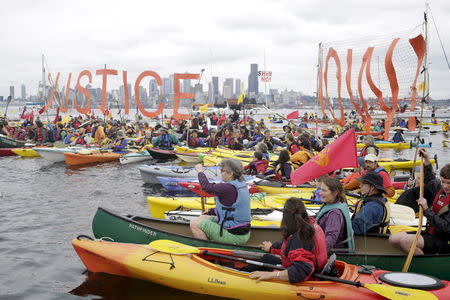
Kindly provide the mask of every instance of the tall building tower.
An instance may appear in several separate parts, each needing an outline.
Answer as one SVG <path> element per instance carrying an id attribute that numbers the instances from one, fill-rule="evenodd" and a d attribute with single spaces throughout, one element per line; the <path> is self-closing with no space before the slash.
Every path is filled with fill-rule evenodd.
<path id="1" fill-rule="evenodd" d="M 149 83 L 149 95 L 150 97 L 158 95 L 158 90 L 157 81 L 155 79 L 151 79 Z"/>
<path id="2" fill-rule="evenodd" d="M 21 86 L 21 100 L 24 101 L 26 100 L 26 87 L 23 83 Z"/>
<path id="3" fill-rule="evenodd" d="M 10 86 L 10 95 L 12 100 L 16 99 L 15 98 L 14 90 L 14 86 Z"/>
<path id="4" fill-rule="evenodd" d="M 254 98 L 258 95 L 259 91 L 258 80 L 258 64 L 251 64 L 251 69 L 250 73 L 248 77 L 248 91 L 249 97 Z"/>
<path id="5" fill-rule="evenodd" d="M 233 78 L 227 78 L 224 83 L 223 86 L 223 95 L 224 99 L 230 99 L 234 98 L 233 91 L 234 89 L 233 84 L 234 86 Z"/>
<path id="6" fill-rule="evenodd" d="M 241 81 L 240 79 L 236 79 L 235 82 L 235 97 L 240 97 L 238 96 L 242 93 L 241 88 Z"/>
<path id="7" fill-rule="evenodd" d="M 181 92 L 184 93 L 191 93 L 192 91 L 191 80 L 189 79 L 184 79 L 183 82 L 182 88 Z"/>
<path id="8" fill-rule="evenodd" d="M 219 96 L 219 78 L 215 76 L 213 76 L 212 79 L 212 87 L 213 91 L 212 96 L 213 94 L 213 99 L 212 103 L 215 104 L 217 104 Z"/>

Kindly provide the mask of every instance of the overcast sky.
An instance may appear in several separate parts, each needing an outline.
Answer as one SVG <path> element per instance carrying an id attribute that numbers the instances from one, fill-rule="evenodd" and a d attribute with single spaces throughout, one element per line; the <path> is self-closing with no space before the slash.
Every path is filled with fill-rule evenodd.
<path id="1" fill-rule="evenodd" d="M 99 76 L 95 76 L 95 70 L 102 68 L 105 63 L 110 68 L 129 71 L 128 79 L 133 84 L 138 74 L 145 70 L 151 70 L 166 78 L 171 73 L 199 73 L 204 67 L 202 82 L 206 87 L 212 76 L 220 76 L 220 86 L 227 76 L 244 80 L 246 89 L 251 63 L 258 63 L 260 71 L 264 69 L 264 56 L 265 52 L 266 69 L 273 72 L 272 81 L 266 88 L 291 89 L 311 95 L 316 91 L 316 67 L 319 42 L 347 40 L 408 30 L 422 23 L 425 6 L 423 1 L 413 0 L 327 1 L 323 0 L 297 1 L 276 0 L 252 1 L 243 0 L 211 1 L 151 1 L 115 1 L 14 0 L 1 2 L 0 17 L 1 48 L 0 95 L 9 96 L 9 86 L 14 84 L 16 96 L 20 95 L 20 86 L 23 82 L 27 87 L 27 93 L 36 93 L 41 76 L 41 55 L 45 54 L 49 72 L 61 72 L 61 86 L 65 85 L 68 73 L 72 71 L 72 87 L 81 69 L 89 69 L 94 75 L 94 86 L 100 86 Z M 429 21 L 431 98 L 450 98 L 450 73 L 437 37 L 432 20 Z M 450 55 L 450 0 L 431 1 L 431 9 L 448 55 Z M 119 85 L 122 77 L 111 80 L 110 88 Z M 264 85 L 259 89 L 264 91 Z"/>

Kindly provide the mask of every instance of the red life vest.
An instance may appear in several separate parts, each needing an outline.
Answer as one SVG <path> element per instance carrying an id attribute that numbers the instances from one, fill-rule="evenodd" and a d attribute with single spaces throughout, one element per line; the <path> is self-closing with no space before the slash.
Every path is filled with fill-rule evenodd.
<path id="1" fill-rule="evenodd" d="M 189 145 L 187 146 L 193 147 L 197 147 L 198 145 L 198 138 L 190 137 L 189 138 Z"/>
<path id="2" fill-rule="evenodd" d="M 315 231 L 314 240 L 314 247 L 312 252 L 305 250 L 301 251 L 301 257 L 296 259 L 299 261 L 311 262 L 314 266 L 314 272 L 321 271 L 325 265 L 328 259 L 325 235 L 321 227 L 317 224 L 313 218 L 310 218 L 313 227 Z M 292 234 L 288 239 L 284 240 L 282 244 L 280 254 L 283 267 L 290 267 L 291 263 L 287 256 L 286 258 L 285 252 L 288 242 L 292 238 Z M 306 281 L 308 278 L 305 278 Z"/>
<path id="3" fill-rule="evenodd" d="M 436 215 L 440 216 L 444 214 L 445 213 L 449 212 L 450 206 L 450 194 L 445 194 L 443 189 L 441 189 L 436 195 L 434 199 L 433 204 L 431 208 Z M 433 226 L 427 224 L 427 232 L 430 234 L 434 234 L 436 230 Z"/>
<path id="4" fill-rule="evenodd" d="M 41 130 L 43 129 L 39 128 L 38 128 L 36 132 L 37 138 L 36 140 L 38 141 L 42 141 L 43 139 L 42 133 Z"/>

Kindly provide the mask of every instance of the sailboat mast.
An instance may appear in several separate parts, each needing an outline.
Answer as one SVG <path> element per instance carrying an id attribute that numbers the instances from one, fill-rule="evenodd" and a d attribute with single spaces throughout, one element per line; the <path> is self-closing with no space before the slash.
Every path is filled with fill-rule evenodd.
<path id="1" fill-rule="evenodd" d="M 429 93 L 429 82 L 428 61 L 429 40 L 428 29 L 428 20 L 429 4 L 427 1 L 425 4 L 424 22 L 425 46 L 424 67 L 423 77 L 424 87 L 425 87 L 423 90 L 422 99 L 427 100 Z"/>
<path id="2" fill-rule="evenodd" d="M 47 101 L 46 98 L 46 82 L 45 73 L 44 58 L 44 54 L 42 54 L 42 92 L 41 96 L 42 98 L 41 100 Z"/>

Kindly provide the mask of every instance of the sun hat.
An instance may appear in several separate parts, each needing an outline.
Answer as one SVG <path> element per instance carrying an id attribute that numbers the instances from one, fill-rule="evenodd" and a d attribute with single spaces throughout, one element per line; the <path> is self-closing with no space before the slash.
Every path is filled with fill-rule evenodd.
<path id="1" fill-rule="evenodd" d="M 371 184 L 373 186 L 378 190 L 383 193 L 387 193 L 386 192 L 383 185 L 383 178 L 377 173 L 373 171 L 369 171 L 371 172 L 368 172 L 363 176 L 357 179 L 357 180 Z"/>
<path id="2" fill-rule="evenodd" d="M 373 154 L 368 154 L 364 157 L 364 161 L 377 162 L 379 160 L 377 156 Z"/>

